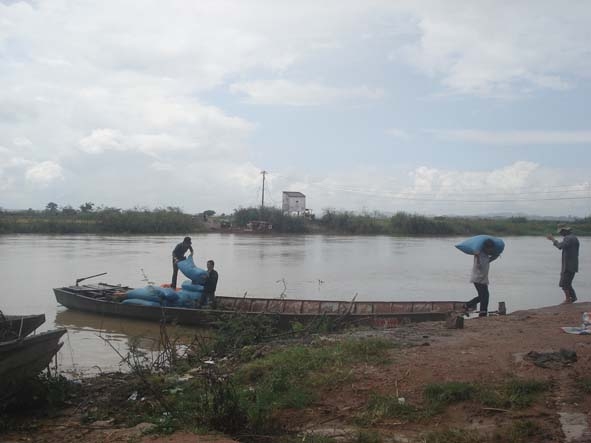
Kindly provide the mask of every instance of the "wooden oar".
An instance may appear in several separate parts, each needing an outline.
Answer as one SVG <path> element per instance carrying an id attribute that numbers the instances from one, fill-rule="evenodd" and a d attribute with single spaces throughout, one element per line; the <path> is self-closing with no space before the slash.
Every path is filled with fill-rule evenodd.
<path id="1" fill-rule="evenodd" d="M 76 279 L 75 286 L 78 286 L 79 283 L 85 280 L 96 277 L 104 275 L 108 274 L 106 273 L 108 272 L 104 272 L 99 274 L 89 276 L 82 278 Z"/>

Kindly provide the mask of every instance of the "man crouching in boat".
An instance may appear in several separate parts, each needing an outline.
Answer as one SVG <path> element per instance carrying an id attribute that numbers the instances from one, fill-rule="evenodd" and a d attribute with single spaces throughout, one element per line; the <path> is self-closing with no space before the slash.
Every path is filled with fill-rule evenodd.
<path id="1" fill-rule="evenodd" d="M 201 300 L 201 306 L 205 305 L 210 306 L 214 303 L 215 297 L 215 293 L 217 286 L 218 278 L 218 274 L 214 267 L 215 264 L 213 260 L 207 260 L 207 275 L 204 280 L 203 285 L 204 286 L 203 293 Z"/>
<path id="2" fill-rule="evenodd" d="M 177 244 L 172 253 L 173 274 L 172 275 L 171 288 L 176 289 L 177 280 L 178 272 L 178 268 L 177 263 L 185 259 L 185 253 L 189 250 L 192 256 L 194 252 L 191 243 L 191 238 L 186 236 L 181 243 Z"/>

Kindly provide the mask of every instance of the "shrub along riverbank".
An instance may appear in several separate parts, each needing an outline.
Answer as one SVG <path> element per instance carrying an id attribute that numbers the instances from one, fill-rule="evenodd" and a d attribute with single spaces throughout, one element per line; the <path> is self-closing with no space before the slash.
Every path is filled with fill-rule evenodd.
<path id="1" fill-rule="evenodd" d="M 205 232 L 220 225 L 230 223 L 234 229 L 244 229 L 251 221 L 266 221 L 273 225 L 272 232 L 280 234 L 308 234 L 312 233 L 357 235 L 428 236 L 469 236 L 484 233 L 497 236 L 520 235 L 544 235 L 555 232 L 557 222 L 562 220 L 544 220 L 515 217 L 502 218 L 439 216 L 433 217 L 400 212 L 390 216 L 378 213 L 357 213 L 326 209 L 320 217 L 307 218 L 284 215 L 279 208 L 267 207 L 254 207 L 235 209 L 232 215 L 208 218 L 213 223 L 205 224 L 203 214 L 193 215 L 182 212 L 179 208 L 137 209 L 124 210 L 116 208 L 102 207 L 95 209 L 89 202 L 76 210 L 68 206 L 61 209 L 52 205 L 41 211 L 0 211 L 0 234 L 17 233 L 61 234 L 93 233 L 102 234 L 167 234 Z M 575 233 L 582 236 L 591 235 L 591 216 L 569 221 Z"/>
<path id="2" fill-rule="evenodd" d="M 122 210 L 115 208 L 106 208 L 89 211 L 78 211 L 66 208 L 62 211 L 54 210 L 36 211 L 32 210 L 24 211 L 0 211 L 0 234 L 19 233 L 52 234 L 78 234 L 85 233 L 108 234 L 158 234 L 200 232 L 205 231 L 205 227 L 199 217 L 184 213 L 177 208 L 155 209 L 151 210 L 143 209 Z"/>
<path id="3" fill-rule="evenodd" d="M 284 216 L 279 208 L 252 208 L 235 209 L 232 222 L 235 226 L 245 227 L 249 221 L 258 220 L 269 221 L 273 226 L 273 231 L 283 233 L 331 233 L 355 235 L 444 236 L 487 234 L 500 236 L 513 235 L 545 235 L 556 231 L 557 220 L 535 220 L 522 217 L 497 218 L 440 216 L 434 217 L 399 212 L 392 216 L 377 213 L 371 214 L 360 214 L 344 211 L 325 210 L 321 218 L 307 219 L 303 217 Z M 591 235 L 591 216 L 571 221 L 574 232 L 578 235 Z"/>

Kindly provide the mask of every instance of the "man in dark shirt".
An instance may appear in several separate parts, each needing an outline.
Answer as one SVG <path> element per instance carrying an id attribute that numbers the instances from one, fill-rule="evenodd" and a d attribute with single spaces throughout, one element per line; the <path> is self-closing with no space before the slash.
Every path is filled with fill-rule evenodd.
<path id="1" fill-rule="evenodd" d="M 577 299 L 576 293 L 572 285 L 575 274 L 578 270 L 579 241 L 575 235 L 571 233 L 571 228 L 564 224 L 559 224 L 557 232 L 563 236 L 563 241 L 559 242 L 551 234 L 546 237 L 552 242 L 555 247 L 562 250 L 562 258 L 561 273 L 559 285 L 563 290 L 565 294 L 564 304 L 574 303 Z"/>
<path id="2" fill-rule="evenodd" d="M 214 265 L 215 265 L 213 260 L 207 260 L 207 275 L 203 283 L 204 289 L 203 291 L 202 302 L 203 305 L 210 305 L 214 302 L 215 294 L 216 289 L 218 280 L 218 274 L 216 270 L 214 270 Z"/>
<path id="3" fill-rule="evenodd" d="M 193 255 L 193 250 L 190 237 L 185 237 L 181 243 L 177 244 L 172 253 L 172 258 L 173 270 L 171 286 L 174 289 L 176 289 L 177 280 L 178 272 L 178 268 L 177 263 L 185 259 L 185 253 L 189 250 L 191 255 Z"/>

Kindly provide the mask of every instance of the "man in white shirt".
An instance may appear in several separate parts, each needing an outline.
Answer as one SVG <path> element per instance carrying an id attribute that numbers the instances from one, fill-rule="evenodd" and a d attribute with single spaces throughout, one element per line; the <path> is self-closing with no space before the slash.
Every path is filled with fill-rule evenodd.
<path id="1" fill-rule="evenodd" d="M 473 310 L 479 302 L 480 304 L 479 316 L 483 317 L 487 316 L 488 306 L 490 294 L 488 288 L 489 280 L 488 276 L 490 263 L 496 259 L 499 255 L 494 255 L 494 244 L 492 240 L 488 239 L 484 241 L 481 250 L 474 253 L 474 262 L 470 281 L 473 283 L 477 291 L 478 296 L 467 302 L 464 306 L 466 310 Z"/>

